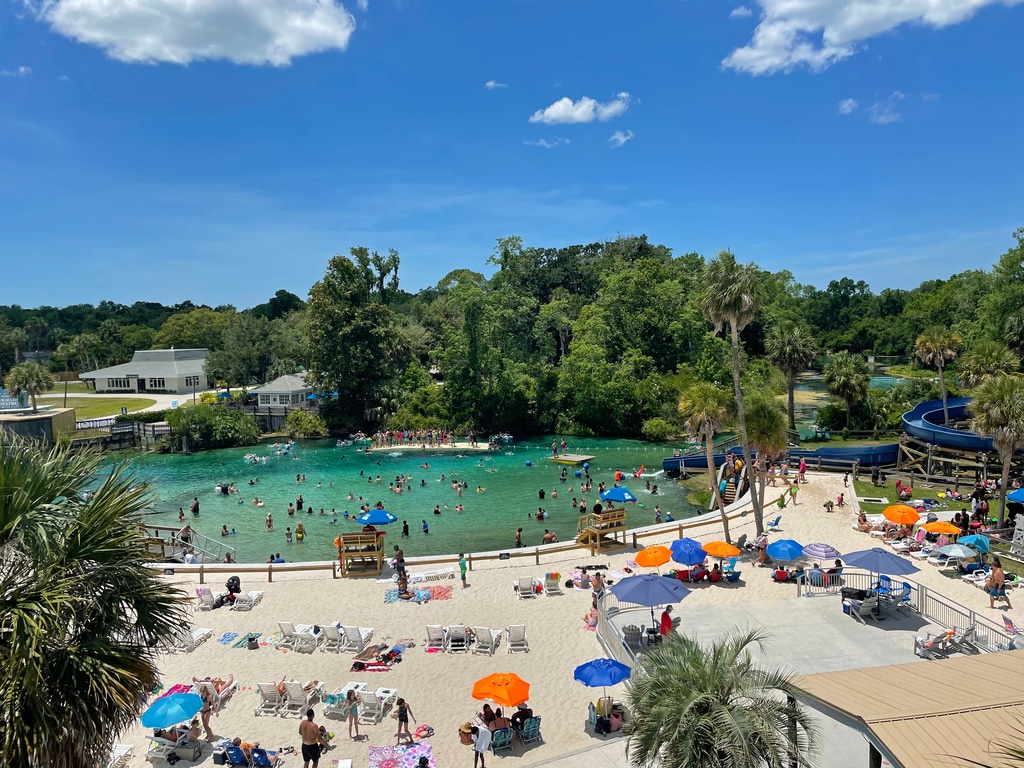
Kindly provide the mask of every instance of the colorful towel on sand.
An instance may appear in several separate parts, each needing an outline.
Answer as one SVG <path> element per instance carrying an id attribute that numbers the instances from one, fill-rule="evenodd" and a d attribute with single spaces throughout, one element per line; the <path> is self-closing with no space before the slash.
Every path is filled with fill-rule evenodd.
<path id="1" fill-rule="evenodd" d="M 252 632 L 243 636 L 230 647 L 237 649 L 240 648 L 247 648 L 250 639 L 257 639 L 261 636 L 261 632 Z"/>
<path id="2" fill-rule="evenodd" d="M 194 691 L 194 686 L 190 684 L 177 684 L 162 693 L 158 698 L 163 698 L 170 695 L 178 693 L 190 693 Z"/>
<path id="3" fill-rule="evenodd" d="M 364 668 L 358 671 L 353 664 L 353 667 L 349 671 L 356 672 L 362 671 L 367 672 L 383 672 L 390 671 L 391 665 L 386 663 L 378 662 L 359 662 L 362 663 Z"/>
<path id="4" fill-rule="evenodd" d="M 431 600 L 447 600 L 452 598 L 453 594 L 453 587 L 449 586 L 432 586 L 428 588 L 431 595 Z"/>
<path id="5" fill-rule="evenodd" d="M 421 757 L 427 757 L 429 768 L 436 768 L 430 744 L 425 742 L 404 746 L 369 746 L 369 768 L 417 768 Z"/>
<path id="6" fill-rule="evenodd" d="M 413 590 L 417 600 L 421 602 L 452 599 L 454 589 L 450 586 L 431 586 L 429 587 L 418 587 Z M 384 600 L 385 604 L 389 604 L 400 602 L 399 595 L 399 590 L 397 588 L 388 590 L 384 594 Z"/>
<path id="7" fill-rule="evenodd" d="M 261 640 L 259 644 L 262 647 L 276 647 L 277 643 L 282 639 L 283 635 L 280 631 L 276 632 L 265 640 Z"/>
<path id="8" fill-rule="evenodd" d="M 222 637 L 217 640 L 218 644 L 226 645 L 230 644 L 234 641 L 239 637 L 239 633 L 235 632 L 226 632 Z"/>

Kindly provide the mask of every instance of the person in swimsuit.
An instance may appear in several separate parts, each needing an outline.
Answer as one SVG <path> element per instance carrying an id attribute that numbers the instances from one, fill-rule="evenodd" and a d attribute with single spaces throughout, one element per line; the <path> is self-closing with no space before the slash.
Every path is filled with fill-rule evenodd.
<path id="1" fill-rule="evenodd" d="M 203 704 L 200 713 L 207 740 L 212 743 L 216 740 L 216 736 L 213 732 L 210 726 L 210 719 L 211 715 L 214 711 L 214 703 L 208 692 L 204 691 L 201 695 Z"/>
<path id="2" fill-rule="evenodd" d="M 303 760 L 303 768 L 317 768 L 321 754 L 321 745 L 327 745 L 320 735 L 319 728 L 313 721 L 314 712 L 311 708 L 306 711 L 306 719 L 300 723 L 299 732 L 301 739 L 301 752 Z"/>
<path id="3" fill-rule="evenodd" d="M 346 695 L 348 710 L 349 736 L 354 740 L 359 740 L 360 736 L 358 726 L 358 709 L 360 702 L 360 698 L 354 690 L 349 690 Z M 353 727 L 355 730 L 355 734 L 353 737 Z"/>
<path id="4" fill-rule="evenodd" d="M 409 718 L 415 719 L 410 707 L 404 698 L 398 698 L 396 705 L 397 716 L 398 722 L 397 743 L 401 743 L 403 734 L 408 741 L 412 743 L 412 736 L 409 729 Z"/>

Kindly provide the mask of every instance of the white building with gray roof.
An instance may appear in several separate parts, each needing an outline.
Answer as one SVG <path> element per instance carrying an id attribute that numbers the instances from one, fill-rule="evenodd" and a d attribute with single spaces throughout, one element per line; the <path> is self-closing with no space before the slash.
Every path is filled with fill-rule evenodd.
<path id="1" fill-rule="evenodd" d="M 97 393 L 122 393 L 151 392 L 183 394 L 202 391 L 213 387 L 204 370 L 204 363 L 209 354 L 209 349 L 171 349 L 135 351 L 131 362 L 79 374 L 79 379 L 93 381 Z"/>

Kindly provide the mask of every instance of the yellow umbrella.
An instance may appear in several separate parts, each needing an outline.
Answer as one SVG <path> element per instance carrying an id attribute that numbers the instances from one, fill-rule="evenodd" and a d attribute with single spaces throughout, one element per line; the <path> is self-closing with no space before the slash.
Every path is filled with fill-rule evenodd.
<path id="1" fill-rule="evenodd" d="M 930 533 L 956 535 L 962 533 L 962 530 L 957 526 L 945 521 L 934 521 L 936 522 L 927 523 L 921 526 L 924 530 Z"/>
<path id="2" fill-rule="evenodd" d="M 658 545 L 645 548 L 636 554 L 634 559 L 637 564 L 642 567 L 658 567 L 670 561 L 672 553 L 670 549 L 664 546 Z"/>
<path id="3" fill-rule="evenodd" d="M 899 525 L 914 525 L 920 518 L 919 513 L 914 509 L 905 505 L 891 505 L 884 510 L 883 514 L 886 519 Z"/>
<path id="4" fill-rule="evenodd" d="M 732 557 L 740 555 L 740 550 L 730 543 L 723 541 L 713 541 L 706 544 L 701 548 L 709 555 L 720 558 Z"/>

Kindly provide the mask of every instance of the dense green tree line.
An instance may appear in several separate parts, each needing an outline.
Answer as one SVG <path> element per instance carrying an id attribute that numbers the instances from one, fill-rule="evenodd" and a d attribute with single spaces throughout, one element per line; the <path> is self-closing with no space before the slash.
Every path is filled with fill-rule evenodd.
<path id="1" fill-rule="evenodd" d="M 842 277 L 820 289 L 798 283 L 789 272 L 768 272 L 725 252 L 710 261 L 695 253 L 677 254 L 640 236 L 562 248 L 528 247 L 518 236 L 499 239 L 488 262 L 496 269 L 490 278 L 468 269 L 452 270 L 435 285 L 412 294 L 399 287 L 399 253 L 379 254 L 360 247 L 330 260 L 323 278 L 311 288 L 307 302 L 285 291 L 250 309 L 148 303 L 77 305 L 63 308 L 0 306 L 0 365 L 4 371 L 39 350 L 48 352 L 51 371 L 82 370 L 126 361 L 136 348 L 208 346 L 212 351 L 207 370 L 224 385 L 247 387 L 304 367 L 320 392 L 340 394 L 327 400 L 323 414 L 332 428 L 445 427 L 464 429 L 662 436 L 686 431 L 686 417 L 679 412 L 680 396 L 696 382 L 733 389 L 733 408 L 740 416 L 746 390 L 791 391 L 797 374 L 809 364 L 823 368 L 837 407 L 823 410 L 823 419 L 833 427 L 869 428 L 890 423 L 906 401 L 950 386 L 954 394 L 996 364 L 1016 371 L 1024 341 L 1024 229 L 1015 232 L 1013 245 L 989 271 L 974 269 L 912 288 L 892 287 L 874 294 L 866 284 Z M 923 380 L 883 394 L 867 391 L 866 355 L 891 356 L 930 373 Z"/>

